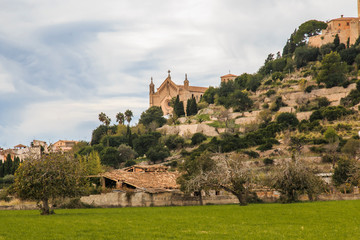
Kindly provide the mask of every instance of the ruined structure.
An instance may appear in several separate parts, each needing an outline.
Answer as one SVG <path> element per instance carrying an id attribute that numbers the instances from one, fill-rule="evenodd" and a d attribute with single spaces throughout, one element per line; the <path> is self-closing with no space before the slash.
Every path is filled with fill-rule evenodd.
<path id="1" fill-rule="evenodd" d="M 332 43 L 336 35 L 338 35 L 341 43 L 345 43 L 343 44 L 347 45 L 348 41 L 350 45 L 354 44 L 360 35 L 360 0 L 358 0 L 358 17 L 344 17 L 342 14 L 340 18 L 333 19 L 328 22 L 328 26 L 320 35 L 314 36 L 309 38 L 309 46 L 318 47 L 328 43 Z"/>
<path id="2" fill-rule="evenodd" d="M 150 102 L 150 106 L 158 106 L 162 108 L 164 115 L 172 114 L 173 109 L 170 105 L 171 99 L 179 95 L 179 99 L 184 102 L 185 112 L 186 110 L 187 101 L 193 97 L 195 97 L 196 101 L 198 102 L 207 89 L 206 87 L 202 87 L 190 86 L 189 81 L 187 78 L 187 73 L 185 76 L 184 85 L 178 85 L 173 82 L 171 78 L 170 69 L 168 72 L 168 76 L 160 86 L 155 93 L 155 86 L 151 77 L 151 82 L 149 86 L 150 90 L 149 95 Z"/>

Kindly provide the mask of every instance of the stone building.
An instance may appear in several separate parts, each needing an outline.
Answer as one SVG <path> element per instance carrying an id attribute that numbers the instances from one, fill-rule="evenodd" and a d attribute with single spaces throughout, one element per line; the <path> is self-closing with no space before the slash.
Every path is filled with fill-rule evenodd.
<path id="1" fill-rule="evenodd" d="M 347 45 L 348 40 L 350 45 L 354 44 L 360 35 L 360 0 L 358 0 L 358 17 L 344 17 L 342 14 L 340 18 L 333 19 L 328 22 L 328 26 L 320 35 L 314 36 L 309 38 L 309 46 L 318 47 L 328 43 L 332 43 L 336 35 L 338 35 L 341 43 L 345 43 L 343 44 Z"/>
<path id="2" fill-rule="evenodd" d="M 160 86 L 155 93 L 155 86 L 151 77 L 151 82 L 149 86 L 150 90 L 149 94 L 150 106 L 158 106 L 162 108 L 164 115 L 172 114 L 173 110 L 170 104 L 172 98 L 178 95 L 180 100 L 184 102 L 184 106 L 186 111 L 186 106 L 188 99 L 195 97 L 197 103 L 208 88 L 204 87 L 190 86 L 189 81 L 187 78 L 187 73 L 185 76 L 184 85 L 178 85 L 173 82 L 171 78 L 170 69 L 168 72 L 168 76 Z"/>
<path id="3" fill-rule="evenodd" d="M 230 74 L 230 73 L 226 75 L 220 77 L 221 79 L 221 83 L 223 82 L 227 83 L 225 82 L 231 81 L 235 81 L 235 80 L 237 76 L 233 74 Z"/>

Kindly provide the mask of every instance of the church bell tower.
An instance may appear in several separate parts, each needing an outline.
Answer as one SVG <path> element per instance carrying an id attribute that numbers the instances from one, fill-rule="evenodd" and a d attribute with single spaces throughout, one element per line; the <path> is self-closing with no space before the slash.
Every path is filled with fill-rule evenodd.
<path id="1" fill-rule="evenodd" d="M 360 18 L 360 0 L 358 0 L 358 18 Z"/>

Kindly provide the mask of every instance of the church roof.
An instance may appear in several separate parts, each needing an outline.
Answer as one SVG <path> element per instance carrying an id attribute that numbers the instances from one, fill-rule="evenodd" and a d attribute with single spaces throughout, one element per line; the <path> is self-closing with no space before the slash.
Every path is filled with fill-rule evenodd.
<path id="1" fill-rule="evenodd" d="M 209 88 L 205 87 L 189 86 L 188 86 L 188 90 L 192 92 L 204 92 Z M 178 85 L 178 87 L 185 88 L 184 85 Z"/>
<path id="2" fill-rule="evenodd" d="M 226 77 L 237 77 L 237 75 L 231 74 L 226 74 L 228 75 L 221 76 L 221 78 Z"/>

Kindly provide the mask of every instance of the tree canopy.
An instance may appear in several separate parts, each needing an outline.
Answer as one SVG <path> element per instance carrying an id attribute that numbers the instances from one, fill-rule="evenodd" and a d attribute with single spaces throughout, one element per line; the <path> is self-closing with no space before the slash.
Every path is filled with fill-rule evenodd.
<path id="1" fill-rule="evenodd" d="M 23 162 L 17 170 L 15 174 L 14 190 L 17 196 L 18 197 L 23 200 L 30 200 L 37 201 L 41 210 L 41 214 L 47 215 L 52 213 L 49 206 L 49 201 L 59 198 L 72 197 L 78 196 L 86 192 L 87 185 L 87 181 L 85 177 L 85 172 L 81 167 L 79 161 L 75 161 L 71 155 L 57 154 L 43 155 L 40 159 L 30 158 Z"/>

